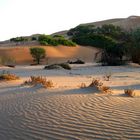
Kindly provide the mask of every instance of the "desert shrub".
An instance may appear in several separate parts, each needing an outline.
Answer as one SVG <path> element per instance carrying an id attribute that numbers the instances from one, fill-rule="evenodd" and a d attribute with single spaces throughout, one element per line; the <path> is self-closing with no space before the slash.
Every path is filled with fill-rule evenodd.
<path id="1" fill-rule="evenodd" d="M 105 35 L 92 34 L 88 34 L 86 35 L 85 35 L 73 37 L 73 41 L 80 45 L 91 46 L 95 46 L 99 48 L 105 48 L 107 46 L 113 45 L 110 43 L 113 43 L 110 37 L 104 36 Z"/>
<path id="2" fill-rule="evenodd" d="M 99 35 L 100 34 L 111 37 L 112 38 L 119 40 L 122 40 L 125 35 L 125 33 L 119 26 L 115 26 L 112 24 L 105 24 L 100 27 L 97 27 L 96 31 Z"/>
<path id="3" fill-rule="evenodd" d="M 70 64 L 85 64 L 85 62 L 79 59 L 75 60 L 77 61 L 72 61 L 68 60 L 67 63 Z"/>
<path id="4" fill-rule="evenodd" d="M 101 57 L 101 61 L 103 65 L 119 65 L 123 64 L 124 60 L 123 62 L 123 56 L 124 56 L 126 52 L 126 48 L 125 48 L 123 43 L 120 43 L 116 40 L 110 37 L 98 34 L 87 34 L 89 35 L 84 36 L 86 35 L 75 37 L 74 36 L 73 41 L 81 45 L 85 45 L 86 46 L 90 45 L 91 46 L 95 46 L 102 49 Z"/>
<path id="5" fill-rule="evenodd" d="M 45 46 L 50 45 L 45 41 L 40 41 L 40 44 Z"/>
<path id="6" fill-rule="evenodd" d="M 59 45 L 70 46 L 75 46 L 76 44 L 70 40 L 66 39 L 62 36 L 54 35 L 56 36 L 44 35 L 40 35 L 38 39 L 38 41 L 39 41 L 41 45 L 50 45 L 55 46 Z"/>
<path id="7" fill-rule="evenodd" d="M 67 34 L 72 37 L 73 41 L 74 40 L 76 39 L 76 43 L 78 43 L 82 42 L 83 38 L 85 40 L 84 43 L 88 45 L 92 45 L 91 44 L 94 46 L 103 48 L 103 46 L 96 46 L 96 44 L 94 44 L 98 41 L 99 43 L 99 39 L 101 39 L 103 37 L 108 37 L 114 39 L 118 41 L 124 41 L 126 37 L 124 36 L 126 36 L 126 32 L 121 28 L 119 26 L 115 26 L 111 24 L 105 24 L 100 27 L 96 27 L 93 25 L 80 25 L 70 30 L 69 30 Z M 94 36 L 94 39 L 93 39 L 89 37 Z"/>
<path id="8" fill-rule="evenodd" d="M 71 70 L 71 68 L 69 64 L 67 63 L 62 63 L 58 64 L 53 64 L 45 66 L 44 69 L 49 69 L 47 70 L 54 69 L 61 69 L 62 68 L 67 70 Z"/>
<path id="9" fill-rule="evenodd" d="M 102 51 L 101 59 L 102 65 L 111 65 L 109 66 L 123 65 L 127 62 L 123 57 L 126 53 L 126 49 L 123 44 L 119 43 L 117 43 L 113 42 L 115 43 L 111 45 L 110 43 L 110 46 L 104 48 Z"/>
<path id="10" fill-rule="evenodd" d="M 132 89 L 125 89 L 124 92 L 126 95 L 133 97 L 134 93 L 134 90 Z"/>
<path id="11" fill-rule="evenodd" d="M 48 65 L 43 68 L 49 70 L 54 69 L 61 69 L 62 67 L 56 64 L 50 64 L 52 65 Z"/>
<path id="12" fill-rule="evenodd" d="M 14 58 L 5 56 L 2 57 L 1 55 L 0 60 L 0 64 L 3 65 L 15 65 L 16 62 Z"/>
<path id="13" fill-rule="evenodd" d="M 128 45 L 128 53 L 130 57 L 130 58 L 132 61 L 132 62 L 140 64 L 140 28 L 138 28 L 130 32 L 129 36 Z"/>
<path id="14" fill-rule="evenodd" d="M 24 82 L 25 85 L 34 85 L 35 86 L 39 84 L 45 88 L 49 88 L 53 87 L 53 82 L 49 80 L 46 79 L 46 77 L 40 76 L 31 76 L 29 80 Z"/>
<path id="15" fill-rule="evenodd" d="M 104 93 L 112 93 L 111 89 L 109 88 L 111 87 L 105 86 L 101 86 L 99 89 Z"/>
<path id="16" fill-rule="evenodd" d="M 80 88 L 86 88 L 86 84 L 85 83 L 81 83 Z"/>
<path id="17" fill-rule="evenodd" d="M 131 56 L 132 62 L 136 63 L 140 65 L 140 47 L 134 47 L 132 48 L 131 49 Z"/>
<path id="18" fill-rule="evenodd" d="M 19 78 L 17 75 L 13 74 L 9 73 L 11 72 L 6 71 L 2 71 L 2 73 L 0 75 L 0 80 L 8 80 L 6 81 L 14 80 L 18 80 Z"/>
<path id="19" fill-rule="evenodd" d="M 99 48 L 103 49 L 102 50 L 101 57 L 102 55 L 101 61 L 103 65 L 122 65 L 126 63 L 123 63 L 127 61 L 123 60 L 123 56 L 127 55 L 126 54 L 126 47 L 125 47 L 127 40 L 126 42 L 126 37 L 127 35 L 125 31 L 119 27 L 118 26 L 110 25 L 104 25 L 100 27 L 96 27 L 89 25 L 81 25 L 71 29 L 68 33 L 68 35 L 70 35 L 73 41 L 80 45 L 91 46 Z"/>
<path id="20" fill-rule="evenodd" d="M 21 42 L 28 41 L 28 38 L 22 37 L 18 37 L 14 38 L 11 38 L 10 41 L 13 42 Z"/>
<path id="21" fill-rule="evenodd" d="M 80 88 L 92 88 L 98 92 L 99 90 L 100 92 L 99 87 L 103 85 L 104 84 L 97 79 L 93 79 L 90 85 L 86 86 L 86 84 L 85 83 L 81 83 Z"/>
<path id="22" fill-rule="evenodd" d="M 94 78 L 89 86 L 90 87 L 95 87 L 93 86 L 98 87 L 100 87 L 104 84 L 101 82 L 99 81 L 101 80 L 95 79 Z"/>
<path id="23" fill-rule="evenodd" d="M 70 46 L 75 46 L 76 44 L 70 40 L 68 40 L 64 38 L 60 37 L 62 38 L 59 38 L 55 41 L 57 41 L 59 45 Z"/>
<path id="24" fill-rule="evenodd" d="M 103 93 L 112 93 L 111 89 L 109 88 L 111 87 L 105 86 L 104 87 L 102 82 L 99 82 L 101 81 L 97 79 L 93 79 L 93 80 L 89 86 L 87 87 L 94 87 L 98 90 Z"/>
<path id="25" fill-rule="evenodd" d="M 57 46 L 59 44 L 55 41 L 57 40 L 54 40 L 52 36 L 46 35 L 40 35 L 38 39 L 38 40 L 40 43 L 40 44 L 44 45 L 48 45 Z"/>
<path id="26" fill-rule="evenodd" d="M 37 37 L 34 37 L 34 36 L 30 39 L 33 41 L 37 40 Z"/>
<path id="27" fill-rule="evenodd" d="M 60 63 L 62 64 L 57 64 L 59 65 L 63 68 L 69 70 L 71 70 L 71 68 L 69 64 L 67 63 Z"/>
<path id="28" fill-rule="evenodd" d="M 30 52 L 32 56 L 35 60 L 37 63 L 38 64 L 40 64 L 40 60 L 45 58 L 46 54 L 45 49 L 43 48 L 36 47 L 34 48 L 30 48 Z"/>

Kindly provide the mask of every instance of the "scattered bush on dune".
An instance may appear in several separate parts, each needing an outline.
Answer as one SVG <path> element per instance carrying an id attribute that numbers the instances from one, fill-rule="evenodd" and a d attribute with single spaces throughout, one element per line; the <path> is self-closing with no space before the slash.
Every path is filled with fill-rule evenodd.
<path id="1" fill-rule="evenodd" d="M 62 67 L 56 64 L 50 64 L 52 65 L 48 65 L 43 68 L 47 70 L 57 69 L 61 69 Z"/>
<path id="2" fill-rule="evenodd" d="M 95 87 L 93 86 L 98 87 L 100 87 L 104 84 L 97 79 L 93 79 L 90 85 L 88 86 L 91 87 Z"/>
<path id="3" fill-rule="evenodd" d="M 43 58 L 44 60 L 46 56 L 46 50 L 43 48 L 37 47 L 33 47 L 35 48 L 30 48 L 30 53 L 34 59 L 34 61 L 38 64 L 40 64 L 40 62 Z"/>
<path id="4" fill-rule="evenodd" d="M 128 34 L 122 29 L 118 26 L 115 26 L 111 24 L 107 24 L 105 25 L 100 26 L 102 27 L 97 27 L 89 25 L 80 25 L 70 30 L 69 30 L 67 34 L 71 37 L 72 41 L 76 42 L 77 44 L 87 46 L 91 46 L 96 47 L 101 49 L 101 53 L 100 51 L 102 65 L 108 65 L 112 66 L 117 65 L 122 65 L 126 63 L 127 62 L 124 56 L 126 56 L 127 52 L 127 45 L 125 45 L 129 42 L 127 41 L 128 37 Z"/>
<path id="5" fill-rule="evenodd" d="M 70 64 L 85 64 L 85 62 L 79 59 L 75 60 L 77 61 L 72 61 L 68 60 L 67 63 Z"/>
<path id="6" fill-rule="evenodd" d="M 1 55 L 0 60 L 0 65 L 11 66 L 12 67 L 13 66 L 14 67 L 16 63 L 15 59 L 11 57 L 4 56 L 2 57 Z"/>
<path id="7" fill-rule="evenodd" d="M 106 93 L 112 93 L 111 89 L 109 88 L 111 87 L 106 86 L 102 86 L 99 88 L 101 92 Z"/>
<path id="8" fill-rule="evenodd" d="M 24 82 L 24 85 L 34 85 L 32 86 L 40 85 L 45 88 L 49 88 L 53 87 L 53 82 L 49 80 L 46 79 L 46 77 L 40 76 L 31 76 L 29 80 Z"/>
<path id="9" fill-rule="evenodd" d="M 71 70 L 71 68 L 69 64 L 67 63 L 62 63 L 58 64 L 53 64 L 45 66 L 44 69 L 49 69 L 47 70 L 56 69 L 61 69 L 62 68 L 67 70 Z"/>
<path id="10" fill-rule="evenodd" d="M 44 35 L 40 35 L 38 39 L 38 40 L 41 45 L 49 45 L 56 46 L 60 45 L 69 46 L 76 46 L 76 44 L 72 41 L 68 39 L 66 39 L 62 36 L 54 35 L 56 36 Z"/>
<path id="11" fill-rule="evenodd" d="M 88 87 L 92 87 L 96 89 L 96 90 L 101 92 L 102 93 L 112 93 L 111 89 L 109 88 L 111 87 L 105 86 L 104 87 L 102 82 L 99 82 L 101 81 L 97 79 L 93 79 L 91 83 Z M 87 87 L 84 82 L 83 84 L 82 82 L 81 87 L 82 88 L 86 88 Z"/>
<path id="12" fill-rule="evenodd" d="M 7 71 L 3 71 L 0 75 L 0 80 L 8 80 L 6 81 L 14 80 L 18 80 L 20 78 L 14 74 L 12 74 Z"/>
<path id="13" fill-rule="evenodd" d="M 132 61 L 132 62 L 140 64 L 140 28 L 138 28 L 136 29 L 131 31 L 129 34 L 130 38 L 129 36 L 129 40 L 128 45 L 129 43 L 128 49 L 128 53 L 130 57 L 130 58 Z"/>
<path id="14" fill-rule="evenodd" d="M 135 94 L 133 89 L 125 89 L 124 92 L 126 95 L 133 97 L 134 95 Z"/>
<path id="15" fill-rule="evenodd" d="M 71 70 L 71 68 L 69 64 L 65 63 L 60 63 L 62 64 L 58 64 L 63 68 L 69 70 Z"/>
<path id="16" fill-rule="evenodd" d="M 80 88 L 86 88 L 86 84 L 85 83 L 81 83 Z"/>
<path id="17" fill-rule="evenodd" d="M 11 38 L 10 41 L 13 42 L 17 42 L 15 43 L 20 42 L 24 42 L 28 41 L 28 38 L 24 37 L 17 37 L 15 38 Z"/>

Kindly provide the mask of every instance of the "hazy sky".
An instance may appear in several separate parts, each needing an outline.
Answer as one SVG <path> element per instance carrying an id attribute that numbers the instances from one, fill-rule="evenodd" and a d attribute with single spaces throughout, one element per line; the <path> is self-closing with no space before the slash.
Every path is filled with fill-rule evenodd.
<path id="1" fill-rule="evenodd" d="M 35 34 L 37 33 L 41 33 L 48 34 L 59 31 L 69 29 L 76 26 L 81 23 L 93 22 L 96 21 L 105 19 L 114 18 L 127 17 L 131 15 L 140 15 L 140 0 L 0 0 L 0 40 L 3 40 L 18 36 Z"/>

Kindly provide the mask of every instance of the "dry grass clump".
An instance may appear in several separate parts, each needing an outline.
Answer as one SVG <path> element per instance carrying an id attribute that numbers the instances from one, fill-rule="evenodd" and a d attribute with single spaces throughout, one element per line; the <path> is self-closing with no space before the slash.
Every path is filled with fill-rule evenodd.
<path id="1" fill-rule="evenodd" d="M 95 87 L 93 86 L 97 87 L 101 87 L 103 84 L 104 83 L 100 82 L 101 81 L 97 79 L 93 79 L 91 85 L 90 83 L 89 87 Z"/>
<path id="2" fill-rule="evenodd" d="M 8 80 L 6 81 L 14 80 L 18 80 L 20 78 L 14 74 L 12 74 L 7 71 L 3 71 L 0 75 L 0 80 Z"/>
<path id="3" fill-rule="evenodd" d="M 81 83 L 80 88 L 86 88 L 86 84 L 85 83 Z"/>
<path id="4" fill-rule="evenodd" d="M 105 86 L 101 86 L 99 89 L 104 93 L 112 93 L 111 89 L 109 88 L 111 87 Z"/>
<path id="5" fill-rule="evenodd" d="M 25 85 L 32 85 L 37 86 L 35 85 L 40 85 L 45 88 L 49 88 L 53 87 L 53 82 L 49 80 L 46 79 L 46 77 L 40 76 L 31 76 L 29 80 L 24 82 Z"/>
<path id="6" fill-rule="evenodd" d="M 96 79 L 93 79 L 92 83 L 87 87 L 95 87 L 96 88 L 103 93 L 112 93 L 112 92 L 110 88 L 111 87 L 103 86 L 103 85 L 102 81 L 101 83 L 100 80 Z"/>
<path id="7" fill-rule="evenodd" d="M 134 95 L 134 90 L 132 89 L 125 89 L 124 92 L 126 95 L 133 97 Z"/>

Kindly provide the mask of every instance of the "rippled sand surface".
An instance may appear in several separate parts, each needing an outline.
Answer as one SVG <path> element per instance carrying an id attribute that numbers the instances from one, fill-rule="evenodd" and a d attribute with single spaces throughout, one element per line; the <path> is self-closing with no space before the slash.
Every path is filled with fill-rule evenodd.
<path id="1" fill-rule="evenodd" d="M 118 140 L 120 139 L 125 140 L 131 139 L 140 140 L 140 97 L 134 98 L 128 97 L 121 94 L 116 94 L 110 95 L 97 93 L 92 91 L 92 89 L 82 89 L 78 88 L 78 84 L 85 81 L 88 83 L 91 80 L 89 76 L 83 77 L 78 75 L 71 77 L 66 77 L 61 74 L 56 72 L 57 77 L 48 77 L 57 83 L 56 88 L 52 89 L 45 89 L 37 87 L 29 87 L 21 86 L 19 82 L 12 83 L 6 82 L 0 83 L 0 140 L 44 140 L 48 139 L 71 140 L 92 140 L 96 139 L 101 140 L 111 140 L 109 139 Z M 23 78 L 28 75 L 19 72 L 19 75 L 23 76 Z M 120 73 L 117 78 L 123 77 Z M 80 82 L 74 87 L 75 83 Z M 49 72 L 53 75 L 56 73 Z M 71 72 L 77 72 L 76 70 Z M 129 74 L 131 75 L 132 70 Z M 82 72 L 84 73 L 84 68 Z M 119 87 L 117 85 L 116 89 Z M 72 79 L 75 78 L 75 81 Z"/>

